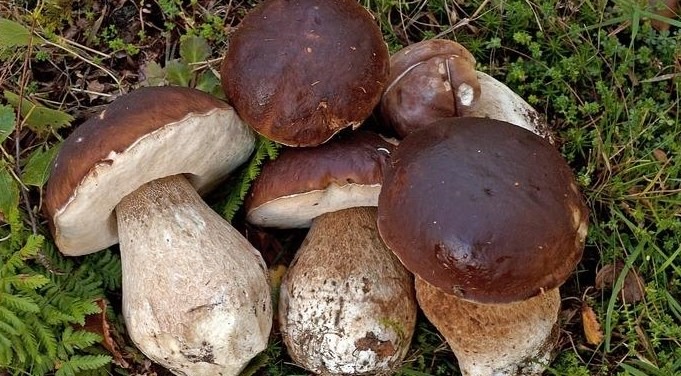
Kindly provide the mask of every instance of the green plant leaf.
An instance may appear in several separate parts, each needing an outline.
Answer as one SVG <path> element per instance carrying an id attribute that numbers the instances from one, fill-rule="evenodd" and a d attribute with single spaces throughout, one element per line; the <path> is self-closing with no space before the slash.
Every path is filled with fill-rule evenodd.
<path id="1" fill-rule="evenodd" d="M 168 62 L 165 68 L 166 72 L 166 79 L 170 84 L 175 85 L 181 86 L 188 87 L 191 79 L 191 70 L 187 64 L 177 59 Z"/>
<path id="2" fill-rule="evenodd" d="M 204 61 L 211 55 L 211 48 L 204 38 L 196 36 L 188 36 L 181 41 L 180 46 L 180 56 L 185 63 L 190 64 Z"/>
<path id="3" fill-rule="evenodd" d="M 60 148 L 61 143 L 58 143 L 46 150 L 39 148 L 32 152 L 23 170 L 22 181 L 24 184 L 38 187 L 42 187 L 47 181 L 49 175 L 52 162 Z"/>
<path id="4" fill-rule="evenodd" d="M 14 110 L 10 106 L 4 105 L 0 105 L 0 144 L 2 144 L 6 139 L 13 131 L 15 127 L 15 117 Z"/>
<path id="5" fill-rule="evenodd" d="M 146 86 L 162 86 L 165 82 L 166 71 L 156 62 L 150 62 L 142 69 L 145 77 L 143 84 Z"/>
<path id="6" fill-rule="evenodd" d="M 43 106 L 38 105 L 25 98 L 21 102 L 21 113 L 28 127 L 33 131 L 41 135 L 49 132 L 69 125 L 73 121 L 73 117 L 65 112 L 48 108 Z M 4 94 L 6 99 L 13 107 L 18 108 L 20 101 L 20 96 L 5 89 Z"/>
<path id="7" fill-rule="evenodd" d="M 0 196 L 0 215 L 9 216 L 9 212 L 16 209 L 18 207 L 19 197 L 19 190 L 18 185 L 7 169 L 8 167 L 0 168 L 0 192 L 4 192 Z"/>
<path id="8" fill-rule="evenodd" d="M 223 93 L 221 88 L 219 79 L 215 75 L 213 72 L 208 70 L 203 72 L 199 77 L 196 84 L 195 88 L 203 91 L 213 95 L 219 94 Z"/>
<path id="9" fill-rule="evenodd" d="M 17 22 L 2 18 L 0 18 L 0 49 L 4 49 L 22 46 L 26 46 L 30 43 L 31 37 L 31 32 L 25 27 Z"/>

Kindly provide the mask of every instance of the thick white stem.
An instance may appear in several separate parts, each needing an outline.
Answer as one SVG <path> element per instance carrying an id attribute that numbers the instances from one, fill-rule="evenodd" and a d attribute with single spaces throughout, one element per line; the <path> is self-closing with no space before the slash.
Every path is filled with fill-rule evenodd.
<path id="1" fill-rule="evenodd" d="M 483 72 L 477 72 L 477 77 L 480 84 L 481 91 L 480 98 L 473 106 L 462 108 L 458 115 L 462 116 L 488 118 L 504 121 L 519 126 L 543 137 L 553 144 L 553 139 L 551 132 L 546 123 L 535 109 L 521 97 L 504 84 Z"/>
<path id="2" fill-rule="evenodd" d="M 347 209 L 322 215 L 314 220 L 312 227 L 282 283 L 279 307 L 279 315 L 282 335 L 292 358 L 304 367 L 320 375 L 361 374 L 386 374 L 398 367 L 408 350 L 415 325 L 416 309 L 412 277 L 380 240 L 376 226 L 376 207 Z"/>
<path id="3" fill-rule="evenodd" d="M 271 325 L 271 299 L 266 266 L 261 256 L 242 235 L 206 205 L 184 176 L 179 175 L 149 182 L 123 199 L 116 209 L 123 273 L 123 312 L 129 335 L 142 352 L 177 375 L 238 375 L 251 358 L 266 348 Z"/>
<path id="4" fill-rule="evenodd" d="M 526 376 L 541 375 L 551 359 L 551 352 L 558 337 L 558 327 L 557 322 L 560 303 L 560 296 L 557 288 L 540 295 L 521 302 L 506 304 L 479 304 L 463 300 L 455 296 L 446 294 L 417 276 L 415 285 L 418 302 L 425 315 L 445 338 L 456 356 L 463 376 Z"/>

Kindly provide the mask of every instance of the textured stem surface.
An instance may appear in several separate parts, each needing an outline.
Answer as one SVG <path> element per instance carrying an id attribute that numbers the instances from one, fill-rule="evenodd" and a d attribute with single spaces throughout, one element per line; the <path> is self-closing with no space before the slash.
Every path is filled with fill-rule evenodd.
<path id="1" fill-rule="evenodd" d="M 557 288 L 540 295 L 521 302 L 508 304 L 480 304 L 467 301 L 445 293 L 417 277 L 415 285 L 418 302 L 427 317 L 446 339 L 456 356 L 463 376 L 521 376 L 541 375 L 550 361 L 551 353 L 558 336 L 557 318 L 560 305 L 560 296 Z"/>
<path id="2" fill-rule="evenodd" d="M 129 334 L 139 349 L 152 359 L 179 375 L 238 375 L 251 358 L 266 348 L 271 325 L 271 304 L 266 265 L 260 255 L 241 234 L 206 205 L 183 176 L 178 175 L 149 182 L 124 198 L 116 208 L 123 272 L 123 312 Z"/>
<path id="3" fill-rule="evenodd" d="M 279 314 L 284 340 L 292 358 L 307 369 L 321 375 L 346 374 L 386 374 L 399 366 L 409 347 L 415 323 L 416 309 L 412 277 L 380 240 L 376 226 L 376 207 L 347 209 L 323 215 L 315 220 L 306 238 L 282 283 L 279 307 Z"/>

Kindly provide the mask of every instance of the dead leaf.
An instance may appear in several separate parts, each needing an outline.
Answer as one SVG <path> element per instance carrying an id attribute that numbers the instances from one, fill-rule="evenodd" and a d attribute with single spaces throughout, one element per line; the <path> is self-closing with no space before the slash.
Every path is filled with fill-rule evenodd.
<path id="1" fill-rule="evenodd" d="M 582 303 L 581 313 L 584 333 L 588 344 L 593 345 L 599 345 L 603 340 L 604 335 L 599 321 L 595 313 L 591 307 L 586 303 Z"/>
<path id="2" fill-rule="evenodd" d="M 96 302 L 102 312 L 90 315 L 86 317 L 85 325 L 82 328 L 83 330 L 94 333 L 99 334 L 102 338 L 101 344 L 112 354 L 115 363 L 123 368 L 127 368 L 130 366 L 123 357 L 112 337 L 111 333 L 111 329 L 106 317 L 106 310 L 107 304 L 104 299 L 98 299 Z"/>
<path id="3" fill-rule="evenodd" d="M 660 162 L 663 163 L 667 163 L 668 161 L 668 157 L 666 152 L 660 149 L 656 148 L 657 149 L 654 149 L 652 153 L 655 159 Z"/>
<path id="4" fill-rule="evenodd" d="M 275 289 L 279 289 L 282 280 L 287 268 L 285 265 L 280 265 L 272 266 L 269 270 L 270 284 L 271 288 Z"/>
<path id="5" fill-rule="evenodd" d="M 620 297 L 624 303 L 635 303 L 643 299 L 645 293 L 644 284 L 641 278 L 634 268 L 632 266 L 627 273 L 620 293 Z M 624 268 L 625 264 L 620 261 L 615 261 L 617 262 L 605 265 L 597 272 L 595 283 L 595 287 L 600 290 L 612 289 L 619 276 Z"/>
<path id="6" fill-rule="evenodd" d="M 679 9 L 679 5 L 678 0 L 649 0 L 649 3 L 652 9 L 657 15 L 662 16 L 668 18 L 675 18 Z M 652 20 L 651 24 L 655 29 L 659 31 L 668 30 L 670 27 L 669 23 L 665 22 L 661 20 Z"/>

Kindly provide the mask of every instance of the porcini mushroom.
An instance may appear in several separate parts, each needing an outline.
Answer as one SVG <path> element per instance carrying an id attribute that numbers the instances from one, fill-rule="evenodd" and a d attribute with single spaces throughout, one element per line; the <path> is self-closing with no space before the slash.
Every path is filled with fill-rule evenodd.
<path id="1" fill-rule="evenodd" d="M 416 304 L 411 276 L 380 240 L 376 227 L 376 205 L 384 170 L 387 166 L 392 145 L 373 133 L 355 133 L 351 137 L 332 141 L 316 148 L 286 150 L 274 161 L 267 164 L 256 181 L 246 204 L 247 218 L 251 223 L 273 227 L 305 227 L 311 224 L 311 228 L 282 282 L 279 305 L 279 320 L 284 341 L 293 360 L 310 371 L 323 375 L 372 374 L 385 374 L 397 368 L 408 351 L 416 320 Z"/>
<path id="2" fill-rule="evenodd" d="M 395 130 L 401 138 L 442 118 L 457 116 L 465 109 L 474 106 L 481 94 L 481 89 L 475 69 L 476 59 L 467 49 L 457 42 L 441 39 L 431 39 L 407 46 L 396 53 L 390 58 L 391 70 L 386 89 L 382 96 L 380 104 L 380 114 L 385 124 Z"/>
<path id="3" fill-rule="evenodd" d="M 54 163 L 45 196 L 45 207 L 55 242 L 64 255 L 79 256 L 120 243 L 123 274 L 123 313 L 129 336 L 144 354 L 179 375 L 237 375 L 250 359 L 266 347 L 271 324 L 271 303 L 265 263 L 259 253 L 230 225 L 204 203 L 197 192 L 208 190 L 248 158 L 254 147 L 254 135 L 227 104 L 195 89 L 172 87 L 141 88 L 117 99 L 102 112 L 77 128 L 65 141 Z"/>
<path id="4" fill-rule="evenodd" d="M 424 313 L 445 337 L 456 356 L 463 374 L 470 376 L 509 375 L 539 375 L 545 367 L 556 338 L 556 324 L 560 302 L 558 287 L 566 280 L 581 258 L 587 229 L 587 210 L 568 165 L 551 144 L 533 133 L 506 122 L 477 118 L 447 118 L 407 136 L 393 154 L 393 168 L 387 171 L 379 199 L 378 226 L 382 239 L 408 269 L 416 275 L 417 300 Z"/>
<path id="5" fill-rule="evenodd" d="M 242 118 L 259 133 L 274 141 L 290 146 L 315 146 L 327 141 L 340 130 L 347 127 L 356 128 L 368 117 L 379 100 L 389 73 L 389 54 L 380 30 L 370 13 L 354 0 L 299 0 L 295 1 L 277 0 L 266 0 L 244 17 L 230 40 L 230 45 L 221 67 L 222 85 L 227 97 Z"/>

